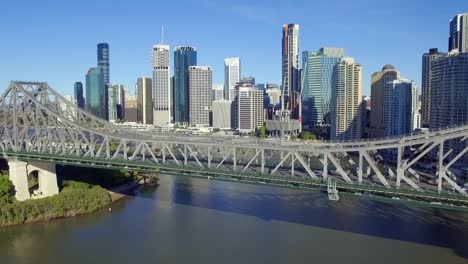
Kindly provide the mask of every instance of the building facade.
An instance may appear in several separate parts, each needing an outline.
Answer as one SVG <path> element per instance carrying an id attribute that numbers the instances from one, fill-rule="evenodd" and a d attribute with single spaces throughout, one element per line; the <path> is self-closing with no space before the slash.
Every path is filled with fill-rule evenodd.
<path id="1" fill-rule="evenodd" d="M 242 133 L 249 133 L 255 131 L 255 129 L 262 126 L 264 122 L 263 107 L 263 92 L 259 90 L 254 86 L 245 84 L 236 88 L 237 97 L 236 98 L 236 106 L 235 106 L 237 114 L 236 123 L 237 121 L 237 129 Z"/>
<path id="2" fill-rule="evenodd" d="M 449 126 L 464 124 L 468 122 L 468 53 L 449 52 L 431 62 L 431 83 L 429 111 L 429 128 L 433 129 L 442 128 Z"/>
<path id="3" fill-rule="evenodd" d="M 233 101 L 229 100 L 221 99 L 219 100 L 213 101 L 212 108 L 213 124 L 213 128 L 215 129 L 228 130 L 232 128 L 232 114 L 236 114 L 233 110 Z"/>
<path id="4" fill-rule="evenodd" d="M 340 62 L 335 65 L 332 83 L 331 108 L 330 110 L 331 114 L 330 139 L 334 140 L 348 140 L 361 139 L 362 117 L 362 66 L 355 63 L 354 59 L 349 57 L 343 57 Z"/>
<path id="5" fill-rule="evenodd" d="M 240 80 L 241 74 L 241 67 L 240 58 L 238 57 L 233 57 L 231 58 L 225 58 L 224 61 L 224 99 L 233 101 L 234 99 L 234 89 L 236 85 Z"/>
<path id="6" fill-rule="evenodd" d="M 197 53 L 195 48 L 187 46 L 183 46 L 181 47 L 176 47 L 174 54 L 174 116 L 174 123 L 181 124 L 188 124 L 189 120 L 189 67 L 197 65 Z"/>
<path id="7" fill-rule="evenodd" d="M 110 63 L 109 44 L 107 43 L 99 43 L 97 46 L 97 58 L 98 66 L 102 71 L 104 76 L 104 80 L 105 84 L 111 83 L 110 82 Z"/>
<path id="8" fill-rule="evenodd" d="M 468 13 L 463 14 L 457 14 L 454 18 L 450 20 L 449 31 L 449 46 L 448 50 L 450 51 L 455 50 L 462 53 L 468 52 Z"/>
<path id="9" fill-rule="evenodd" d="M 148 77 L 141 77 L 137 79 L 137 122 L 143 124 L 153 124 L 153 108 L 152 103 L 153 105 L 152 94 L 152 79 Z"/>
<path id="10" fill-rule="evenodd" d="M 224 85 L 222 84 L 213 84 L 212 93 L 212 97 L 213 101 L 215 101 L 219 100 L 224 99 Z"/>
<path id="11" fill-rule="evenodd" d="M 421 128 L 418 127 L 419 113 L 418 90 L 414 82 L 403 78 L 398 78 L 398 79 L 386 82 L 384 93 L 385 102 L 384 100 L 384 118 L 385 136 L 389 137 L 402 135 L 410 133 L 415 130 Z"/>
<path id="12" fill-rule="evenodd" d="M 107 104 L 106 93 L 107 95 L 106 87 L 104 79 L 104 74 L 100 68 L 90 68 L 86 75 L 86 111 L 91 113 L 96 116 L 107 120 Z"/>
<path id="13" fill-rule="evenodd" d="M 117 93 L 116 104 L 118 105 L 116 106 L 117 110 L 117 119 L 120 120 L 124 120 L 125 114 L 125 104 L 126 90 L 124 86 L 125 85 L 117 84 L 113 86 Z"/>
<path id="14" fill-rule="evenodd" d="M 283 26 L 282 31 L 282 90 L 282 109 L 290 112 L 292 119 L 299 119 L 300 113 L 299 114 L 300 105 L 300 87 L 299 54 L 299 25 L 295 24 L 288 24 Z"/>
<path id="15" fill-rule="evenodd" d="M 85 109 L 85 99 L 83 93 L 83 84 L 80 82 L 75 82 L 74 87 L 74 93 L 77 107 L 82 108 L 80 109 Z"/>
<path id="16" fill-rule="evenodd" d="M 211 115 L 212 107 L 212 71 L 211 67 L 207 66 L 189 66 L 189 126 L 210 126 Z"/>
<path id="17" fill-rule="evenodd" d="M 332 88 L 332 80 L 334 68 L 335 66 L 345 54 L 343 48 L 322 48 L 318 51 L 307 51 L 303 52 L 303 65 L 302 110 L 302 122 L 305 129 L 311 128 L 318 125 L 331 124 L 330 113 L 330 108 Z"/>
<path id="18" fill-rule="evenodd" d="M 114 122 L 118 120 L 118 113 L 117 104 L 119 96 L 119 91 L 118 86 L 109 84 L 107 85 L 108 97 L 108 120 L 112 122 Z"/>
<path id="19" fill-rule="evenodd" d="M 171 122 L 171 102 L 170 67 L 170 45 L 155 45 L 153 48 L 152 58 L 153 74 L 153 121 L 155 126 L 163 126 Z"/>
<path id="20" fill-rule="evenodd" d="M 428 53 L 424 53 L 422 59 L 422 80 L 421 109 L 421 117 L 423 126 L 427 126 L 429 122 L 430 117 L 430 113 L 429 111 L 431 99 L 430 100 L 431 90 L 431 68 L 430 66 L 432 61 L 444 55 L 444 53 L 439 52 L 437 48 L 432 48 L 434 49 L 430 49 Z"/>
<path id="21" fill-rule="evenodd" d="M 398 79 L 400 77 L 400 73 L 396 70 L 394 66 L 388 64 L 383 67 L 381 71 L 373 73 L 371 77 L 371 109 L 369 134 L 369 138 L 379 138 L 385 136 L 384 111 L 385 93 L 384 93 L 386 84 L 391 81 Z"/>

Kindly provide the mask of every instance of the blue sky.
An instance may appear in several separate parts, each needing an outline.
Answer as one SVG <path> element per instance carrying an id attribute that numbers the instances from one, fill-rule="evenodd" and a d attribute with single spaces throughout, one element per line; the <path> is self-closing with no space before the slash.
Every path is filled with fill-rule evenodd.
<path id="1" fill-rule="evenodd" d="M 468 0 L 395 0 L 391 1 L 369 0 L 286 0 L 188 0 L 170 1 L 148 0 L 82 0 L 76 1 L 54 0 L 1 0 L 0 7 L 0 89 L 5 90 L 11 80 L 46 81 L 62 94 L 72 94 L 74 81 L 84 81 L 87 69 L 96 65 L 96 44 L 100 42 L 110 43 L 111 69 L 111 82 L 123 84 L 132 91 L 136 78 L 143 75 L 151 76 L 151 47 L 160 42 L 162 24 L 165 29 L 165 43 L 173 47 L 181 45 L 192 45 L 198 49 L 198 65 L 212 65 L 215 83 L 223 83 L 223 58 L 231 56 L 240 56 L 242 63 L 242 74 L 256 77 L 257 82 L 281 82 L 281 26 L 286 23 L 300 23 L 300 50 L 316 50 L 322 47 L 343 47 L 347 55 L 354 57 L 363 67 L 364 94 L 369 94 L 371 73 L 380 70 L 384 64 L 392 64 L 406 77 L 421 84 L 421 55 L 430 48 L 436 47 L 443 51 L 447 51 L 448 35 L 448 22 L 457 13 L 468 12 Z"/>

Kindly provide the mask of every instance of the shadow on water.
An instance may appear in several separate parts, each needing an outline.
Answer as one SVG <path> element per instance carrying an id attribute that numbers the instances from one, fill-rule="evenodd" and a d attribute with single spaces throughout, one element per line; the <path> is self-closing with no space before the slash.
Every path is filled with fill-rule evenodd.
<path id="1" fill-rule="evenodd" d="M 468 260 L 468 237 L 465 233 L 468 229 L 468 213 L 425 207 L 410 206 L 398 203 L 389 203 L 356 197 L 345 197 L 336 202 L 329 201 L 327 195 L 323 193 L 290 189 L 238 183 L 230 183 L 205 180 L 189 180 L 184 178 L 176 177 L 173 181 L 171 195 L 172 202 L 179 204 L 223 211 L 258 217 L 266 221 L 276 220 L 342 231 L 410 242 L 425 244 L 453 249 L 456 254 Z M 171 176 L 161 178 L 161 185 L 170 184 L 166 178 Z M 156 193 L 154 199 L 165 199 Z"/>

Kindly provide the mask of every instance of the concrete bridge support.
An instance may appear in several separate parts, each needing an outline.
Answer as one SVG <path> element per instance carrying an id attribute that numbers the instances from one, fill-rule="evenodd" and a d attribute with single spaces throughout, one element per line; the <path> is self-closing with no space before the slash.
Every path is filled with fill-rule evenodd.
<path id="1" fill-rule="evenodd" d="M 25 162 L 17 160 L 8 160 L 9 170 L 9 176 L 15 188 L 15 196 L 17 200 L 22 201 L 35 197 L 36 198 L 48 197 L 59 193 L 55 164 L 51 163 L 35 162 Z M 30 193 L 28 185 L 28 176 L 35 172 L 37 171 L 39 186 L 38 190 L 35 195 Z"/>

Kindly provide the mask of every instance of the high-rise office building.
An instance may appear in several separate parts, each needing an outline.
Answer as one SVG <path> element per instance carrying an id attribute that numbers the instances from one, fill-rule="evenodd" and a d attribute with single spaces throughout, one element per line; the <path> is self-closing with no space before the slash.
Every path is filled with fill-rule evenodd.
<path id="1" fill-rule="evenodd" d="M 103 119 L 107 119 L 107 107 L 106 96 L 107 92 L 106 91 L 106 87 L 104 79 L 104 74 L 100 68 L 90 68 L 86 75 L 86 110 L 94 115 Z"/>
<path id="2" fill-rule="evenodd" d="M 362 66 L 355 63 L 354 59 L 349 57 L 343 57 L 340 62 L 335 65 L 332 83 L 331 108 L 330 106 L 331 118 L 330 136 L 332 140 L 348 140 L 361 138 L 362 116 L 362 111 L 361 107 L 362 99 Z"/>
<path id="3" fill-rule="evenodd" d="M 369 135 L 370 138 L 379 138 L 385 136 L 384 111 L 385 92 L 385 87 L 388 82 L 398 79 L 400 77 L 400 73 L 396 70 L 394 66 L 388 64 L 383 67 L 381 71 L 373 73 L 371 77 L 371 109 Z"/>
<path id="4" fill-rule="evenodd" d="M 237 118 L 234 119 L 237 124 L 237 129 L 242 133 L 249 133 L 255 131 L 255 129 L 262 126 L 264 122 L 263 107 L 263 92 L 257 89 L 256 87 L 249 84 L 245 84 L 236 86 L 236 102 L 235 107 L 237 114 L 236 113 Z"/>
<path id="5" fill-rule="evenodd" d="M 211 117 L 212 105 L 212 71 L 211 67 L 207 66 L 190 66 L 189 69 L 189 126 L 209 126 Z"/>
<path id="6" fill-rule="evenodd" d="M 414 82 L 403 78 L 396 78 L 398 79 L 389 81 L 385 84 L 384 93 L 384 126 L 385 136 L 397 136 L 406 134 L 418 129 L 419 110 L 418 90 Z"/>
<path id="7" fill-rule="evenodd" d="M 114 85 L 114 87 L 117 94 L 116 103 L 117 115 L 117 119 L 119 120 L 123 120 L 125 115 L 125 106 L 126 90 L 124 87 L 124 85 L 118 84 Z"/>
<path id="8" fill-rule="evenodd" d="M 362 125 L 361 132 L 362 138 L 368 138 L 368 132 L 370 125 L 371 102 L 371 97 L 369 96 L 363 96 L 362 101 L 361 107 L 362 113 Z"/>
<path id="9" fill-rule="evenodd" d="M 187 124 L 189 121 L 189 75 L 188 71 L 189 67 L 197 65 L 197 53 L 195 48 L 187 46 L 180 47 L 176 47 L 174 54 L 174 123 L 183 124 Z"/>
<path id="10" fill-rule="evenodd" d="M 303 66 L 302 109 L 303 117 L 302 121 L 304 128 L 309 129 L 318 125 L 331 124 L 330 112 L 330 108 L 332 85 L 332 78 L 335 65 L 337 64 L 344 55 L 344 49 L 340 48 L 322 48 L 318 51 L 307 51 L 303 52 Z"/>
<path id="11" fill-rule="evenodd" d="M 300 112 L 300 87 L 299 54 L 299 25 L 295 24 L 288 24 L 283 26 L 282 33 L 283 34 L 282 41 L 282 109 L 290 112 L 292 119 L 299 119 L 301 114 Z"/>
<path id="12" fill-rule="evenodd" d="M 213 84 L 212 93 L 213 101 L 224 99 L 224 85 L 222 84 Z"/>
<path id="13" fill-rule="evenodd" d="M 241 69 L 240 58 L 238 57 L 231 57 L 233 58 L 228 58 L 224 59 L 224 98 L 227 100 L 234 100 L 234 89 L 236 85 L 240 80 L 241 74 Z"/>
<path id="14" fill-rule="evenodd" d="M 429 128 L 433 129 L 442 128 L 450 126 L 464 124 L 468 122 L 468 53 L 449 52 L 449 53 L 435 59 L 431 63 L 431 82 L 429 112 Z"/>
<path id="15" fill-rule="evenodd" d="M 83 84 L 80 82 L 75 82 L 74 87 L 74 91 L 77 108 L 78 107 L 82 109 L 85 109 L 85 99 L 83 95 Z"/>
<path id="16" fill-rule="evenodd" d="M 222 99 L 214 101 L 213 100 L 212 108 L 213 124 L 213 128 L 216 129 L 230 129 L 233 127 L 232 124 L 232 114 L 236 114 L 233 110 L 233 101 L 229 100 Z"/>
<path id="17" fill-rule="evenodd" d="M 240 83 L 249 84 L 253 86 L 256 86 L 256 82 L 254 77 L 252 76 L 244 76 L 240 79 L 239 83 L 240 81 Z"/>
<path id="18" fill-rule="evenodd" d="M 463 14 L 457 14 L 454 18 L 450 20 L 449 31 L 449 51 L 456 50 L 462 53 L 468 52 L 468 12 Z"/>
<path id="19" fill-rule="evenodd" d="M 138 93 L 137 98 L 137 122 L 144 124 L 153 124 L 153 108 L 152 103 L 153 105 L 152 96 L 152 79 L 148 77 L 141 77 L 137 79 L 137 89 Z"/>
<path id="20" fill-rule="evenodd" d="M 421 107 L 421 111 L 422 125 L 427 126 L 429 122 L 429 117 L 430 113 L 429 112 L 430 104 L 431 98 L 430 100 L 431 88 L 431 68 L 430 66 L 432 61 L 444 55 L 444 53 L 439 52 L 437 48 L 431 48 L 428 53 L 424 53 L 422 57 L 422 86 Z"/>
<path id="21" fill-rule="evenodd" d="M 171 89 L 170 80 L 170 45 L 155 45 L 153 48 L 152 60 L 153 72 L 153 118 L 154 125 L 159 126 L 163 126 L 171 122 L 170 103 L 171 96 L 170 87 Z"/>
<path id="22" fill-rule="evenodd" d="M 104 80 L 105 84 L 111 83 L 110 82 L 110 60 L 109 47 L 108 43 L 99 43 L 97 46 L 97 58 L 98 66 L 102 71 L 104 76 Z"/>
<path id="23" fill-rule="evenodd" d="M 118 120 L 117 101 L 118 101 L 119 93 L 118 86 L 115 86 L 111 84 L 107 84 L 108 98 L 108 120 L 114 122 Z"/>

